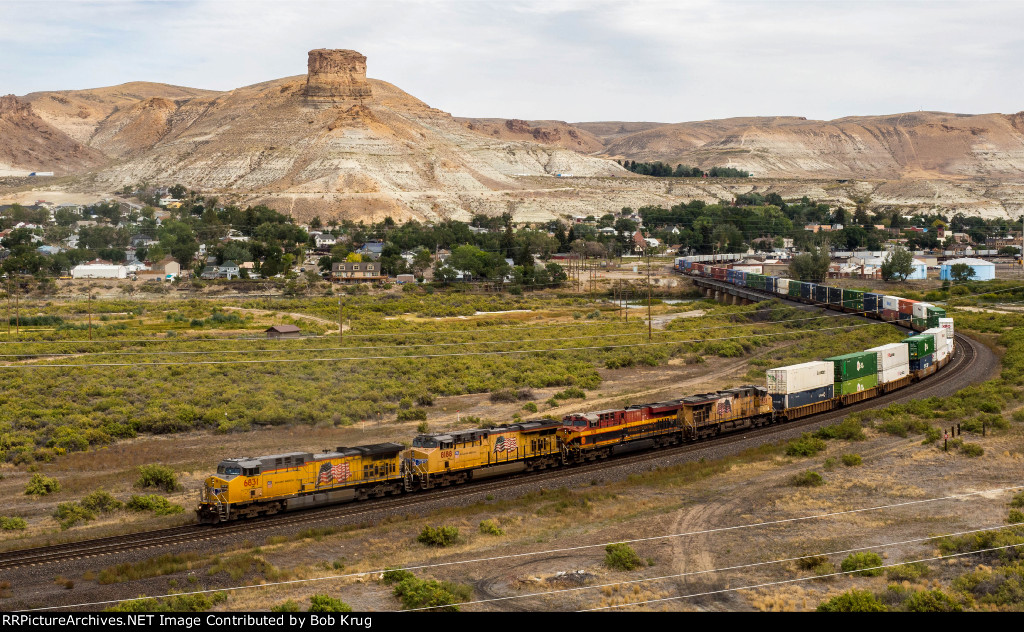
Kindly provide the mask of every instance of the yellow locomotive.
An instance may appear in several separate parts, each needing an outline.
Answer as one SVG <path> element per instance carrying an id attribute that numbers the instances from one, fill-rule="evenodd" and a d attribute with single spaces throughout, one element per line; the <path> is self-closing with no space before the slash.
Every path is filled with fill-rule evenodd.
<path id="1" fill-rule="evenodd" d="M 401 493 L 404 489 L 400 456 L 405 447 L 395 442 L 351 447 L 338 447 L 336 451 L 317 454 L 298 452 L 249 458 L 226 459 L 218 465 L 216 475 L 207 478 L 200 492 L 200 501 L 197 513 L 200 522 L 213 523 L 270 514 L 315 506 Z"/>
<path id="2" fill-rule="evenodd" d="M 683 398 L 679 417 L 685 439 L 694 440 L 719 434 L 722 430 L 747 425 L 754 427 L 772 423 L 774 419 L 772 400 L 765 387 L 746 385 L 712 393 L 702 394 Z"/>
<path id="3" fill-rule="evenodd" d="M 429 489 L 492 476 L 557 466 L 560 462 L 560 452 L 557 437 L 560 422 L 542 419 L 492 427 L 439 434 L 422 434 L 415 437 L 410 448 L 403 453 L 402 460 L 407 483 L 406 489 Z"/>

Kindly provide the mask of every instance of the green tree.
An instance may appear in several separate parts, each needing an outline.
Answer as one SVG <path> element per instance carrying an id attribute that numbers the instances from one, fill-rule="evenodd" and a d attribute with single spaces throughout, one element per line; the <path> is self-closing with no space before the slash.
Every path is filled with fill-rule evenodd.
<path id="1" fill-rule="evenodd" d="M 888 253 L 883 261 L 881 268 L 882 279 L 887 281 L 897 279 L 904 281 L 913 271 L 913 254 L 904 247 L 898 245 Z"/>
<path id="2" fill-rule="evenodd" d="M 958 283 L 964 283 L 972 280 L 975 275 L 973 267 L 965 263 L 956 263 L 950 267 L 950 276 L 953 282 Z"/>
<path id="3" fill-rule="evenodd" d="M 807 282 L 820 283 L 826 278 L 831 260 L 827 244 L 816 248 L 812 248 L 808 252 L 797 255 L 792 258 L 789 268 L 792 277 L 801 281 Z"/>

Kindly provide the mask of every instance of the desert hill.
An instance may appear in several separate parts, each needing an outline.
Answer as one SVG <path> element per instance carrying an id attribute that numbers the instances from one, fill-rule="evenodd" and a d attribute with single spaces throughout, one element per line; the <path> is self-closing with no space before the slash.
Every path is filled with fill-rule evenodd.
<path id="1" fill-rule="evenodd" d="M 675 124 L 613 121 L 579 123 L 451 117 L 386 82 L 366 77 L 366 58 L 354 51 L 320 49 L 309 52 L 306 73 L 221 92 L 144 82 L 87 90 L 34 93 L 0 100 L 0 174 L 31 171 L 91 174 L 76 185 L 93 194 L 140 182 L 179 183 L 236 203 L 266 203 L 298 217 L 372 219 L 386 215 L 429 219 L 511 211 L 519 220 L 542 220 L 565 214 L 598 214 L 646 204 L 668 205 L 697 198 L 712 202 L 750 191 L 777 191 L 788 197 L 806 195 L 840 204 L 867 199 L 872 206 L 928 208 L 1015 217 L 1024 207 L 1024 113 L 968 115 L 925 112 L 812 121 L 799 117 L 749 117 Z M 737 181 L 660 181 L 638 177 L 621 168 L 613 158 L 701 166 L 732 166 L 750 170 L 756 178 Z"/>

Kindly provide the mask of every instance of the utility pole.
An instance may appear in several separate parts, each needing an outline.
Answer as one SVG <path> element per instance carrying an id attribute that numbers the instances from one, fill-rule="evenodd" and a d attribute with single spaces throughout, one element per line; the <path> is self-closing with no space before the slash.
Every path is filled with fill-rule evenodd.
<path id="1" fill-rule="evenodd" d="M 339 310 L 339 346 L 343 345 L 343 313 L 342 300 L 340 296 L 338 300 Z"/>
<path id="2" fill-rule="evenodd" d="M 15 302 L 16 324 L 16 334 L 20 339 L 20 305 L 19 300 L 20 298 L 20 294 L 16 292 L 15 294 Z M 16 291 L 18 290 L 18 284 L 16 281 L 14 285 Z"/>
<path id="3" fill-rule="evenodd" d="M 91 294 L 92 286 L 91 284 L 87 286 L 88 304 L 89 326 L 89 340 L 92 341 L 93 340 L 92 327 L 92 298 Z"/>
<path id="4" fill-rule="evenodd" d="M 651 303 L 651 266 L 650 251 L 648 247 L 647 252 L 647 275 L 648 315 L 649 335 L 648 337 L 649 343 L 652 339 L 652 326 Z"/>
<path id="5" fill-rule="evenodd" d="M 10 279 L 8 279 L 7 284 L 7 331 L 8 339 L 10 339 L 10 323 L 11 301 L 11 288 Z"/>

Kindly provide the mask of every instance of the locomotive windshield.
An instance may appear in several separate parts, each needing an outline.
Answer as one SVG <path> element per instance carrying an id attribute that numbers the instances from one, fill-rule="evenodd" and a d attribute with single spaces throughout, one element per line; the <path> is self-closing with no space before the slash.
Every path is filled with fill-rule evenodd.
<path id="1" fill-rule="evenodd" d="M 218 465 L 217 472 L 219 475 L 228 476 L 241 475 L 241 467 L 236 464 L 223 464 Z"/>
<path id="2" fill-rule="evenodd" d="M 412 443 L 413 447 L 430 448 L 434 448 L 438 447 L 438 441 L 431 437 L 415 437 Z"/>

